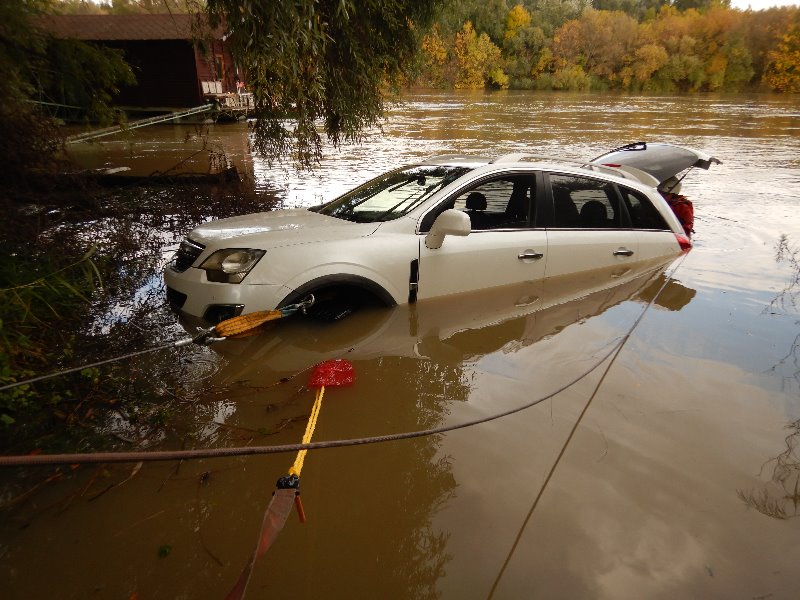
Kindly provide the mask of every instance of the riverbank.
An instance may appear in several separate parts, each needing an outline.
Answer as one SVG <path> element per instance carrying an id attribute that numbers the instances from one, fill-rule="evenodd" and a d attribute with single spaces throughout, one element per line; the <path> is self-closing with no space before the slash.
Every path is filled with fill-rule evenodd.
<path id="1" fill-rule="evenodd" d="M 272 197 L 259 196 L 242 184 L 213 178 L 214 184 L 188 177 L 144 178 L 107 187 L 94 176 L 78 175 L 43 176 L 23 189 L 7 189 L 0 238 L 3 255 L 8 257 L 0 271 L 0 331 L 3 350 L 0 362 L 0 384 L 7 384 L 158 345 L 184 333 L 176 324 L 174 315 L 167 309 L 159 284 L 154 281 L 185 230 L 209 218 L 267 209 L 275 202 Z M 107 435 L 107 414 L 123 409 L 144 425 L 150 421 L 162 429 L 171 405 L 160 397 L 160 390 L 181 387 L 181 376 L 165 370 L 165 360 L 154 360 L 133 378 L 128 364 L 111 365 L 0 392 L 0 425 L 3 429 L 2 453 L 114 447 L 122 440 L 137 444 L 124 435 Z"/>

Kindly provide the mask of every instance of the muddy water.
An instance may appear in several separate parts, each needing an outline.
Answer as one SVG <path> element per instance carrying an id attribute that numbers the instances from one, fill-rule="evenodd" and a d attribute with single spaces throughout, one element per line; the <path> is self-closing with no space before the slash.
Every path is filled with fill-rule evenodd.
<path id="1" fill-rule="evenodd" d="M 244 126 L 213 127 L 203 142 L 191 127 L 165 128 L 79 150 L 86 165 L 129 165 L 144 172 L 167 169 L 205 144 L 214 144 L 264 189 L 283 189 L 284 206 L 311 205 L 398 163 L 446 151 L 494 154 L 525 149 L 583 159 L 630 141 L 659 140 L 705 149 L 725 161 L 710 171 L 691 173 L 683 188 L 696 205 L 696 247 L 684 261 L 614 278 L 599 273 L 590 281 L 560 280 L 542 285 L 361 313 L 326 328 L 300 321 L 283 324 L 256 338 L 220 345 L 209 357 L 212 372 L 203 406 L 174 417 L 173 427 L 195 446 L 291 443 L 300 440 L 314 396 L 305 386 L 310 364 L 333 357 L 349 358 L 358 378 L 352 388 L 328 389 L 314 438 L 324 440 L 417 430 L 476 419 L 547 396 L 599 364 L 578 382 L 529 410 L 486 424 L 417 440 L 309 453 L 302 474 L 302 496 L 309 522 L 300 525 L 295 515 L 254 571 L 247 597 L 346 598 L 614 598 L 797 597 L 800 584 L 794 497 L 800 457 L 793 452 L 800 416 L 800 319 L 797 263 L 775 255 L 782 235 L 790 250 L 800 248 L 800 109 L 796 99 L 769 97 L 650 97 L 425 93 L 410 96 L 390 113 L 382 135 L 371 133 L 363 146 L 332 151 L 314 177 L 276 169 L 249 155 Z M 224 598 L 253 548 L 274 481 L 292 464 L 292 455 L 75 470 L 1 513 L 0 568 L 2 598 Z M 604 359 L 647 311 L 614 360 Z M 567 447 L 540 496 L 548 474 L 568 439 Z"/>

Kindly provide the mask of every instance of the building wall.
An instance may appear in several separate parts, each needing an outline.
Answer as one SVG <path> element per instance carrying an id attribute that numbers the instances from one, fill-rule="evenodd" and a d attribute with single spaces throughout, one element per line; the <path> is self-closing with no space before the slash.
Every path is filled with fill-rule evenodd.
<path id="1" fill-rule="evenodd" d="M 125 54 L 125 59 L 131 66 L 137 79 L 138 85 L 124 87 L 114 102 L 119 106 L 186 108 L 200 105 L 204 103 L 197 71 L 194 46 L 187 40 L 136 40 L 134 41 L 112 41 L 104 42 L 107 46 L 121 49 Z"/>
<path id="2" fill-rule="evenodd" d="M 196 50 L 196 68 L 199 81 L 212 81 L 221 80 L 223 83 L 223 92 L 236 92 L 236 67 L 232 56 L 226 45 L 215 39 L 206 52 L 203 52 L 199 49 Z"/>

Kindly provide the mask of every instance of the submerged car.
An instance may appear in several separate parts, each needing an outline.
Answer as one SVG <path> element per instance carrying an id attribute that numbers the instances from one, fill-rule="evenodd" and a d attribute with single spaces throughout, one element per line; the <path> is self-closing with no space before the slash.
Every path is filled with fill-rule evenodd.
<path id="1" fill-rule="evenodd" d="M 436 297 L 618 267 L 629 270 L 639 264 L 677 256 L 691 248 L 691 241 L 657 189 L 660 183 L 693 167 L 708 168 L 719 160 L 704 153 L 672 145 L 639 143 L 621 147 L 584 164 L 521 153 L 492 158 L 457 155 L 440 156 L 386 173 L 319 207 L 258 213 L 208 222 L 191 231 L 164 272 L 168 301 L 175 310 L 213 322 L 250 312 L 286 307 L 314 295 L 317 314 L 334 320 L 366 301 L 394 305 Z"/>

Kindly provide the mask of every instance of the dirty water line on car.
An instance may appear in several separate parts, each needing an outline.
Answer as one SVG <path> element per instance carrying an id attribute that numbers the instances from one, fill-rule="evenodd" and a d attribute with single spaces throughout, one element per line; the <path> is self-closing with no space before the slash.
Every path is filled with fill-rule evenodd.
<path id="1" fill-rule="evenodd" d="M 501 580 L 542 497 L 558 466 L 584 417 L 603 384 L 605 379 L 625 345 L 645 315 L 661 294 L 685 259 L 688 254 L 684 254 L 675 267 L 654 296 L 631 326 L 620 342 L 610 354 L 611 358 L 594 389 L 571 429 L 555 460 L 545 478 L 524 520 L 486 599 L 492 600 Z"/>

